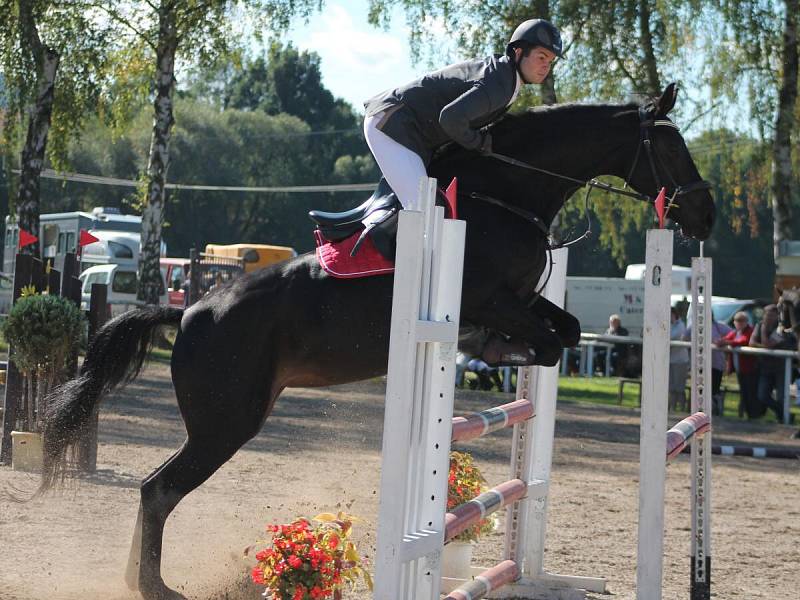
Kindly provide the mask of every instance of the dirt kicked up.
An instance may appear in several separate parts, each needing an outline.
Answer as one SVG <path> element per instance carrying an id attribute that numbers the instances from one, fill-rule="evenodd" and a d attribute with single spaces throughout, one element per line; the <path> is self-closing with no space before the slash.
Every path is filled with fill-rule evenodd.
<path id="1" fill-rule="evenodd" d="M 261 591 L 247 581 L 254 559 L 244 559 L 242 550 L 262 537 L 264 525 L 341 509 L 364 519 L 355 528 L 360 550 L 372 559 L 374 555 L 383 414 L 383 383 L 378 381 L 332 388 L 287 390 L 260 435 L 179 505 L 166 524 L 163 569 L 165 581 L 191 599 L 259 599 Z M 22 505 L 0 496 L 0 597 L 4 600 L 126 600 L 140 597 L 126 588 L 123 576 L 138 505 L 138 484 L 183 442 L 183 428 L 174 399 L 168 367 L 155 363 L 133 384 L 106 400 L 101 409 L 98 473 L 63 491 Z M 638 462 L 638 410 L 563 402 L 559 406 L 549 516 L 546 566 L 551 572 L 606 577 L 610 596 L 587 594 L 586 599 L 634 599 Z M 798 597 L 800 578 L 800 461 L 713 457 L 712 588 L 716 598 L 746 600 Z M 684 454 L 668 467 L 663 598 L 688 598 L 689 540 L 689 462 Z M 789 445 L 790 427 L 717 418 L 714 442 Z M 492 485 L 508 479 L 510 431 L 502 431 L 458 448 L 472 452 Z M 456 413 L 479 410 L 511 400 L 509 395 L 457 391 Z M 502 558 L 503 530 L 488 535 L 475 549 L 475 563 L 489 566 Z M 0 492 L 35 489 L 37 477 L 1 467 Z M 365 589 L 345 593 L 345 598 L 365 600 L 371 597 Z"/>

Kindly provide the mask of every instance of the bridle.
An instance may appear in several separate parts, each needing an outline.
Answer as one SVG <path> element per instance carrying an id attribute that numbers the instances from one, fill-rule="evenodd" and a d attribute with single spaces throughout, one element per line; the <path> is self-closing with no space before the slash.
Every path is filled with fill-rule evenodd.
<path id="1" fill-rule="evenodd" d="M 584 199 L 584 212 L 587 224 L 585 232 L 577 238 L 556 243 L 549 242 L 550 231 L 543 220 L 534 213 L 481 193 L 473 192 L 463 194 L 469 197 L 503 207 L 507 210 L 524 218 L 536 226 L 544 235 L 547 240 L 546 247 L 549 254 L 549 271 L 547 277 L 529 305 L 536 301 L 551 275 L 553 265 L 552 250 L 570 246 L 590 237 L 592 232 L 588 209 L 589 196 L 593 190 L 597 189 L 626 196 L 637 200 L 653 204 L 662 188 L 662 183 L 657 166 L 665 173 L 671 186 L 671 194 L 666 191 L 665 218 L 671 207 L 679 208 L 675 201 L 681 197 L 699 190 L 710 189 L 712 184 L 703 179 L 682 185 L 677 182 L 663 157 L 656 146 L 651 135 L 653 128 L 659 126 L 670 127 L 679 132 L 679 126 L 667 119 L 656 119 L 651 105 L 640 106 L 638 111 L 640 122 L 640 138 L 634 159 L 622 189 L 600 181 L 595 178 L 588 180 L 576 178 L 544 169 L 502 154 L 494 153 L 486 154 L 491 157 L 516 167 L 538 172 L 575 183 L 587 189 Z M 628 183 L 642 155 L 642 148 L 644 148 L 656 188 L 655 195 L 643 194 L 630 189 Z"/>

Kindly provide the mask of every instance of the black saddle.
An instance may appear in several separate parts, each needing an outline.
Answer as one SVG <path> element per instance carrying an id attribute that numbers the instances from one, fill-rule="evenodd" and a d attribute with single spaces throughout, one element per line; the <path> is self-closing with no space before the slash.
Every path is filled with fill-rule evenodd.
<path id="1" fill-rule="evenodd" d="M 337 213 L 313 210 L 309 212 L 309 217 L 317 224 L 316 228 L 325 240 L 332 242 L 339 242 L 362 230 L 362 232 L 351 252 L 351 256 L 355 256 L 361 245 L 369 234 L 378 251 L 387 259 L 394 260 L 397 228 L 397 214 L 403 207 L 385 179 L 381 178 L 376 190 L 369 199 L 354 209 Z"/>

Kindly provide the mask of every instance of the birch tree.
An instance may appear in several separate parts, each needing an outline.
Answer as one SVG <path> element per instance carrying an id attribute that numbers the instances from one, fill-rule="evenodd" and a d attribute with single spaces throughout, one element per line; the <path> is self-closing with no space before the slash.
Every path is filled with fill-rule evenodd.
<path id="1" fill-rule="evenodd" d="M 243 30 L 236 31 L 236 23 L 243 22 L 251 24 L 257 37 L 264 30 L 275 31 L 287 27 L 293 17 L 310 15 L 320 4 L 309 0 L 146 0 L 134 3 L 120 3 L 107 0 L 95 0 L 95 5 L 106 13 L 122 30 L 143 43 L 153 65 L 151 94 L 153 110 L 152 134 L 147 165 L 143 178 L 141 202 L 142 218 L 141 251 L 137 297 L 148 304 L 157 304 L 162 287 L 159 262 L 166 200 L 165 187 L 170 159 L 170 140 L 174 122 L 174 98 L 177 62 L 210 64 L 237 48 L 243 38 Z"/>
<path id="2" fill-rule="evenodd" d="M 20 159 L 20 173 L 15 205 L 20 228 L 37 235 L 39 227 L 40 175 L 47 154 L 57 163 L 65 156 L 68 138 L 77 134 L 86 116 L 92 112 L 100 93 L 108 48 L 107 29 L 98 23 L 88 4 L 80 0 L 49 1 L 45 0 L 0 0 L 0 62 L 4 75 L 4 93 L 8 111 L 3 130 L 3 143 L 6 149 L 14 147 L 17 136 L 23 128 L 26 132 Z M 38 243 L 24 248 L 27 253 L 39 254 L 39 247 Z M 52 149 L 48 150 L 48 139 L 52 129 Z"/>

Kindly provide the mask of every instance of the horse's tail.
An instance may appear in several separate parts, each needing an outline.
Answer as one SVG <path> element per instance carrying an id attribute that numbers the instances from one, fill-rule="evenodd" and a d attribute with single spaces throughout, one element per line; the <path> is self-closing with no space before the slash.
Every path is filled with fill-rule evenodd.
<path id="1" fill-rule="evenodd" d="M 85 431 L 96 408 L 102 397 L 119 385 L 133 380 L 139 373 L 151 347 L 156 329 L 162 325 L 179 325 L 184 309 L 158 306 L 142 308 L 126 312 L 105 324 L 96 334 L 90 344 L 79 376 L 53 390 L 46 399 L 43 423 L 43 436 L 44 454 L 42 482 L 37 494 L 45 491 L 64 478 L 66 471 L 66 449 L 77 442 Z"/>

